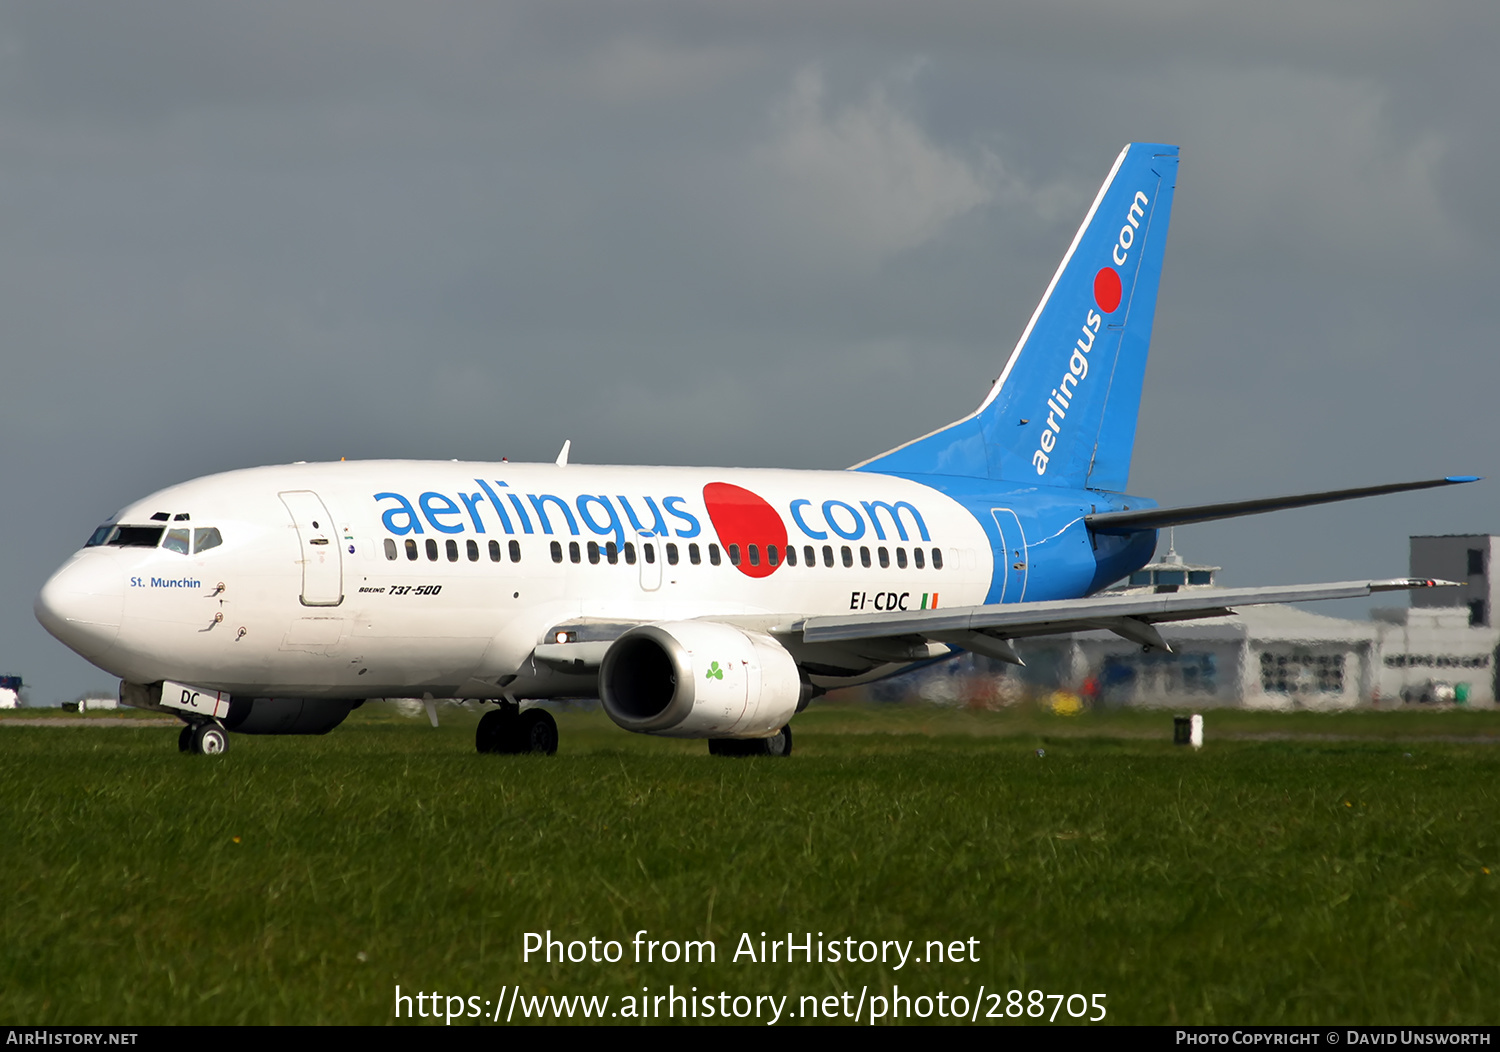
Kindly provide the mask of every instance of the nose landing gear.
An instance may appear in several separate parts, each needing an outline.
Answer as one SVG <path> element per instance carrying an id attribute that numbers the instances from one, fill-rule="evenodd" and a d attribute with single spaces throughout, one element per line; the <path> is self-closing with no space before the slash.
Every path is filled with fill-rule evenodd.
<path id="1" fill-rule="evenodd" d="M 180 752 L 204 755 L 218 755 L 227 751 L 229 744 L 227 732 L 223 725 L 216 720 L 209 720 L 184 726 L 179 734 L 178 745 Z"/>

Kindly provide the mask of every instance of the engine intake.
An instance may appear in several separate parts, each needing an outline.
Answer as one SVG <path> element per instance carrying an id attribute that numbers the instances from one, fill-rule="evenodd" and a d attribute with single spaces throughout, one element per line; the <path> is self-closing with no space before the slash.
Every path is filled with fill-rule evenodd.
<path id="1" fill-rule="evenodd" d="M 714 622 L 687 621 L 640 626 L 626 632 L 609 648 L 600 667 L 599 688 L 605 711 L 619 726 L 630 731 L 683 738 L 755 738 L 772 736 L 796 713 L 807 695 L 793 657 L 773 637 Z"/>

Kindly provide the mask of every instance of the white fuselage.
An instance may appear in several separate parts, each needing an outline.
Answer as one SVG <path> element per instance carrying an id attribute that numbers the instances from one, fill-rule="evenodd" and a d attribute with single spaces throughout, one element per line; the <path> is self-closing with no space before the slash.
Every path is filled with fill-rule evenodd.
<path id="1" fill-rule="evenodd" d="M 537 664 L 532 652 L 565 625 L 585 640 L 594 625 L 605 639 L 612 625 L 706 618 L 764 631 L 815 614 L 971 605 L 983 602 L 992 578 L 992 553 L 983 528 L 956 501 L 914 481 L 872 473 L 436 462 L 378 461 L 288 465 L 229 472 L 170 487 L 124 509 L 111 521 L 118 526 L 162 527 L 162 539 L 148 547 L 149 530 L 132 546 L 104 541 L 79 551 L 47 584 L 37 602 L 38 615 L 51 632 L 94 663 L 130 682 L 179 681 L 246 695 L 354 698 L 433 695 L 460 698 L 593 696 L 593 680 Z M 192 539 L 218 530 L 206 551 Z"/>

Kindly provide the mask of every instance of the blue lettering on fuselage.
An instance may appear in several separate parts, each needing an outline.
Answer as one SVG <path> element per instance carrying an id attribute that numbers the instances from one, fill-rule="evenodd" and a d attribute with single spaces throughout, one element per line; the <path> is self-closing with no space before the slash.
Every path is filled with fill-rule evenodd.
<path id="1" fill-rule="evenodd" d="M 821 509 L 825 521 L 833 531 L 846 540 L 857 540 L 865 535 L 865 523 L 857 510 L 848 503 L 837 500 L 827 500 L 822 503 Z M 853 520 L 853 525 L 846 529 L 832 512 L 836 509 L 845 512 Z"/>
<path id="2" fill-rule="evenodd" d="M 899 501 L 894 504 L 882 501 L 860 501 L 867 513 L 879 540 L 885 540 L 886 536 L 878 511 L 884 511 L 889 515 L 898 533 L 900 540 L 905 541 L 910 539 L 901 513 L 905 511 L 910 513 L 922 541 L 930 541 L 930 537 L 922 516 L 913 505 L 906 501 Z"/>
<path id="3" fill-rule="evenodd" d="M 595 535 L 605 536 L 614 535 L 617 544 L 623 546 L 625 532 L 613 505 L 606 496 L 585 494 L 578 497 L 576 503 L 580 518 Z M 591 506 L 602 508 L 607 518 L 603 523 L 597 522 L 590 511 Z"/>
<path id="4" fill-rule="evenodd" d="M 541 533 L 550 536 L 565 530 L 569 536 L 581 536 L 585 531 L 623 544 L 629 531 L 638 536 L 693 538 L 702 535 L 701 513 L 688 510 L 684 496 L 581 494 L 571 500 L 555 494 L 498 493 L 497 488 L 510 488 L 504 481 L 473 480 L 479 491 L 459 491 L 456 497 L 436 491 L 423 491 L 415 502 L 399 492 L 385 491 L 372 494 L 379 505 L 380 518 L 386 530 L 397 537 L 433 531 L 450 535 L 469 531 L 484 534 L 496 528 L 508 535 Z M 877 540 L 932 541 L 923 514 L 909 501 L 860 500 L 857 505 L 837 498 L 820 502 L 798 497 L 787 504 L 787 517 L 805 539 L 823 541 L 832 533 L 845 540 L 858 540 L 872 532 Z"/>
<path id="5" fill-rule="evenodd" d="M 642 536 L 672 537 L 667 515 L 676 520 L 675 536 L 682 538 L 698 537 L 703 532 L 699 518 L 682 506 L 687 499 L 677 495 L 658 498 L 582 494 L 570 501 L 553 494 L 498 493 L 497 488 L 509 488 L 506 482 L 475 479 L 479 492 L 458 491 L 457 500 L 445 493 L 424 491 L 415 503 L 403 494 L 386 490 L 372 495 L 376 502 L 392 502 L 379 505 L 380 517 L 386 531 L 397 536 L 424 534 L 429 530 L 454 535 L 469 530 L 482 535 L 494 528 L 514 536 L 518 522 L 522 533 L 552 535 L 565 529 L 567 534 L 580 537 L 584 527 L 595 535 L 612 537 L 622 545 L 629 531 Z M 508 509 L 501 496 L 511 503 Z M 533 517 L 540 530 L 533 528 Z"/>
<path id="6" fill-rule="evenodd" d="M 680 508 L 674 507 L 674 502 L 679 504 L 685 501 L 684 497 L 671 496 L 663 498 L 663 506 L 669 514 L 684 521 L 688 525 L 688 529 L 678 529 L 676 532 L 678 537 L 689 538 L 697 536 L 701 533 L 700 523 L 694 515 Z"/>
<path id="7" fill-rule="evenodd" d="M 860 501 L 864 514 L 848 502 L 837 500 L 823 501 L 820 508 L 823 524 L 844 540 L 857 540 L 864 536 L 869 526 L 878 540 L 887 540 L 887 528 L 880 515 L 883 511 L 901 541 L 910 541 L 912 537 L 908 529 L 908 520 L 922 541 L 930 543 L 931 537 L 921 512 L 909 501 Z M 808 521 L 808 510 L 814 502 L 803 497 L 790 502 L 788 510 L 793 523 L 810 540 L 827 540 L 828 531 L 817 528 Z"/>
<path id="8" fill-rule="evenodd" d="M 617 495 L 618 499 L 636 533 L 648 536 L 669 536 L 670 533 L 660 510 L 654 500 L 648 496 L 643 498 L 653 516 L 653 524 L 650 528 L 643 526 L 634 509 L 625 495 Z M 694 529 L 692 534 L 678 532 L 680 536 L 697 535 L 697 522 L 693 519 Z M 680 500 L 682 498 L 668 498 Z"/>
<path id="9" fill-rule="evenodd" d="M 458 516 L 462 514 L 457 504 L 445 495 L 433 492 L 423 492 L 419 498 L 419 504 L 426 520 L 430 524 L 439 532 L 451 534 L 464 532 L 462 522 L 446 523 L 441 520 L 447 516 Z"/>
<path id="10" fill-rule="evenodd" d="M 828 535 L 826 531 L 817 531 L 808 526 L 802 516 L 802 508 L 812 504 L 811 500 L 799 498 L 791 502 L 789 508 L 792 519 L 799 529 L 809 538 L 819 540 L 825 540 Z"/>

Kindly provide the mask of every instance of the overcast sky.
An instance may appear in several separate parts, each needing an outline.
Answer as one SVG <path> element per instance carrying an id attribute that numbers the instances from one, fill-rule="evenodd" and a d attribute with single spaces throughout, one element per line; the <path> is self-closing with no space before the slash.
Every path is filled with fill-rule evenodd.
<path id="1" fill-rule="evenodd" d="M 1179 143 L 1183 154 L 1130 488 L 1168 505 L 1466 473 L 1496 476 L 1495 264 L 1500 16 L 1496 3 L 941 2 L 633 3 L 73 3 L 0 4 L 0 480 L 6 499 L 0 559 L 0 673 L 23 675 L 37 704 L 115 684 L 44 633 L 30 611 L 39 586 L 108 514 L 162 486 L 230 468 L 296 460 L 384 457 L 551 460 L 569 438 L 574 462 L 842 468 L 971 411 L 996 376 L 1115 156 L 1128 140 Z M 1473 486 L 1180 529 L 1176 546 L 1237 585 L 1404 575 L 1408 534 L 1500 531 L 1500 478 Z"/>

